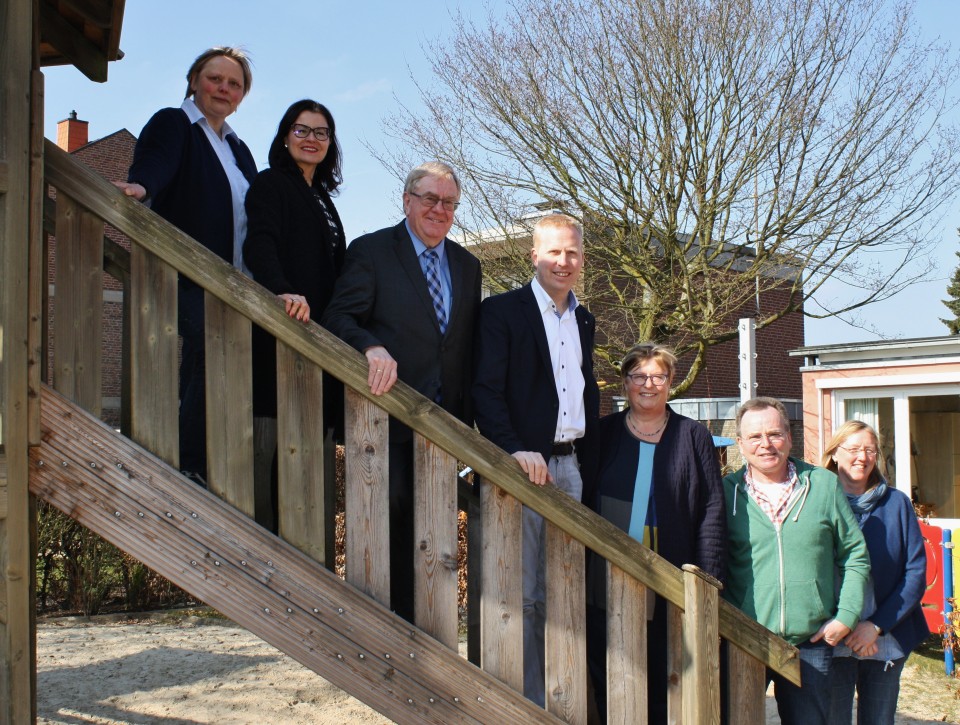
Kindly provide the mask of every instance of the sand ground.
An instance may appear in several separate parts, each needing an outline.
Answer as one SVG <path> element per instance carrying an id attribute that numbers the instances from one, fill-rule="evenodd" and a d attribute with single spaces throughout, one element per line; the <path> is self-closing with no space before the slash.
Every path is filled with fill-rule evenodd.
<path id="1" fill-rule="evenodd" d="M 37 634 L 38 723 L 55 725 L 119 724 L 144 725 L 348 725 L 390 722 L 242 628 L 226 622 L 195 617 L 124 619 L 106 617 L 92 620 L 66 619 L 39 622 Z M 947 721 L 934 707 L 920 707 L 924 712 L 901 714 L 898 725 Z M 778 722 L 772 700 L 768 697 L 768 723 Z"/>

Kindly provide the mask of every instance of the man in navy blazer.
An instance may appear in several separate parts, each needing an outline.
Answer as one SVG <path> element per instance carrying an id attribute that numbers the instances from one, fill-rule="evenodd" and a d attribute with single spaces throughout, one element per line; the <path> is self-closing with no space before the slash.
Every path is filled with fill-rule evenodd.
<path id="1" fill-rule="evenodd" d="M 559 213 L 543 217 L 534 227 L 531 257 L 536 270 L 534 280 L 525 287 L 486 299 L 481 306 L 477 347 L 478 357 L 473 393 L 477 423 L 481 433 L 515 457 L 533 485 L 554 485 L 579 501 L 583 490 L 577 454 L 582 441 L 593 429 L 599 418 L 599 392 L 593 370 L 595 318 L 578 302 L 573 290 L 579 279 L 584 259 L 581 225 L 573 218 Z M 523 531 L 524 695 L 543 707 L 545 687 L 544 654 L 545 595 L 543 518 L 524 506 Z"/>
<path id="2" fill-rule="evenodd" d="M 385 394 L 399 378 L 467 424 L 474 423 L 471 394 L 474 328 L 480 301 L 481 273 L 479 260 L 447 237 L 460 199 L 460 182 L 451 166 L 430 161 L 412 170 L 406 179 L 403 196 L 405 220 L 394 227 L 382 229 L 354 240 L 347 248 L 345 266 L 323 318 L 323 326 L 366 355 L 369 362 L 368 381 L 372 394 Z M 391 608 L 409 621 L 413 621 L 413 464 L 412 431 L 391 418 L 389 440 L 391 584 Z"/>

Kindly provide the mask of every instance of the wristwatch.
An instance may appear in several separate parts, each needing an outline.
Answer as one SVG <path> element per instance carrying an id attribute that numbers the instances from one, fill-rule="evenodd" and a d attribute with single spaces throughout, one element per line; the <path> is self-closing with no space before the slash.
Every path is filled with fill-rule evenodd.
<path id="1" fill-rule="evenodd" d="M 882 628 L 876 624 L 872 623 L 878 637 L 884 635 L 884 632 Z"/>

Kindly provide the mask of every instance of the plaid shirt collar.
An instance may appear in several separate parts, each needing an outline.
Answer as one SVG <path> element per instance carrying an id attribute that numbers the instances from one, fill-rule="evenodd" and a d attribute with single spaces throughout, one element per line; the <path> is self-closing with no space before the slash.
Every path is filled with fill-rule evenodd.
<path id="1" fill-rule="evenodd" d="M 744 476 L 746 493 L 753 499 L 774 525 L 780 525 L 785 520 L 788 513 L 790 503 L 799 487 L 799 481 L 795 464 L 788 459 L 788 486 L 784 486 L 779 492 L 774 488 L 770 493 L 780 493 L 774 498 L 768 498 L 766 494 L 768 489 L 773 487 L 762 487 L 755 484 L 748 465 Z"/>

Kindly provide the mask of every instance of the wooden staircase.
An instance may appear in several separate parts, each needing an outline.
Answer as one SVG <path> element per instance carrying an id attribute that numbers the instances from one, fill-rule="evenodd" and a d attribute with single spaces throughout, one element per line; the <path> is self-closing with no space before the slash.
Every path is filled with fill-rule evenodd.
<path id="1" fill-rule="evenodd" d="M 737 723 L 763 723 L 766 667 L 799 683 L 797 651 L 720 599 L 716 586 L 691 566 L 680 571 L 556 489 L 530 486 L 511 457 L 402 383 L 380 399 L 369 397 L 364 357 L 316 325 L 304 325 L 287 318 L 273 296 L 48 142 L 44 148 L 44 180 L 56 188 L 56 205 L 43 214 L 57 238 L 57 267 L 52 387 L 42 383 L 43 355 L 31 366 L 28 424 L 30 490 L 346 691 L 398 722 L 587 722 L 583 560 L 588 547 L 608 562 L 608 682 L 610 723 L 644 722 L 646 694 L 645 605 L 648 587 L 668 601 L 671 720 L 690 724 L 720 721 L 719 641 L 729 641 L 729 710 Z M 206 290 L 208 422 L 209 493 L 177 474 L 176 359 L 176 275 L 187 276 Z M 280 537 L 273 536 L 252 522 L 251 321 L 274 335 L 278 346 Z M 547 705 L 544 711 L 522 698 L 521 505 L 543 514 L 547 525 Z M 345 382 L 346 394 L 346 583 L 326 569 L 331 537 L 329 454 L 316 427 L 324 370 Z M 415 431 L 415 552 L 390 552 L 387 547 L 387 415 L 401 419 Z M 123 282 L 125 369 L 121 433 L 98 421 L 101 392 L 98 326 L 104 269 Z M 457 654 L 457 463 L 482 475 L 479 498 L 469 516 L 472 638 L 470 662 Z M 389 612 L 390 559 L 410 555 L 415 559 L 416 628 Z M 47 300 L 36 294 L 30 312 L 34 340 L 44 340 Z M 103 238 L 104 221 L 131 239 L 130 252 Z M 45 269 L 31 271 L 35 288 L 44 287 Z"/>
<path id="2" fill-rule="evenodd" d="M 42 443 L 30 453 L 30 490 L 76 520 L 291 657 L 395 721 L 403 723 L 469 723 L 560 722 L 556 718 L 371 599 L 286 542 L 272 535 L 233 507 L 179 475 L 175 470 L 52 390 L 44 386 L 41 403 Z"/>

